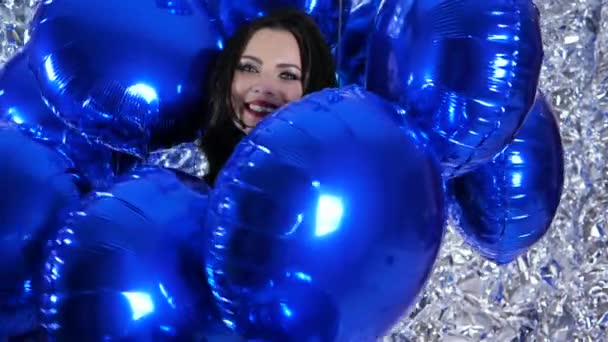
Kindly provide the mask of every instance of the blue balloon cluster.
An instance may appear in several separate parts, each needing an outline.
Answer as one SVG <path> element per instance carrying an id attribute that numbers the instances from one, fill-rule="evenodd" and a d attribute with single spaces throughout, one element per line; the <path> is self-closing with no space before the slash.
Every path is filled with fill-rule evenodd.
<path id="1" fill-rule="evenodd" d="M 520 126 L 534 101 L 543 55 L 538 8 L 529 0 L 500 0 L 490 1 L 466 0 L 386 0 L 380 8 L 372 35 L 367 64 L 366 84 L 369 89 L 404 106 L 428 136 L 443 166 L 443 172 L 446 178 L 461 175 L 488 161 L 506 145 Z"/>
<path id="2" fill-rule="evenodd" d="M 507 263 L 527 250 L 547 232 L 557 209 L 564 179 L 563 153 L 557 122 L 542 94 L 535 99 L 542 55 L 538 13 L 531 0 L 367 0 L 363 1 L 227 0 L 49 0 L 41 3 L 33 20 L 31 39 L 0 71 L 0 221 L 0 310 L 9 312 L 34 307 L 39 315 L 31 328 L 50 340 L 173 340 L 364 341 L 379 338 L 410 307 L 430 275 L 444 234 L 446 198 L 457 209 L 460 232 L 476 252 L 497 263 Z M 341 83 L 358 83 L 314 93 L 283 107 L 262 121 L 237 147 L 212 189 L 200 178 L 206 161 L 195 141 L 205 114 L 207 68 L 227 37 L 244 22 L 284 6 L 303 10 L 313 17 L 335 50 Z M 0 340 L 9 329 L 0 321 Z"/>
<path id="3" fill-rule="evenodd" d="M 89 193 L 110 187 L 116 181 L 114 177 L 126 173 L 142 162 L 148 151 L 156 147 L 193 139 L 198 134 L 196 122 L 204 120 L 204 87 L 208 63 L 222 45 L 219 30 L 202 7 L 189 1 L 46 1 L 40 4 L 31 25 L 31 38 L 24 48 L 3 66 L 0 76 L 0 165 L 4 175 L 2 183 L 3 197 L 0 204 L 2 254 L 0 272 L 3 282 L 0 292 L 0 309 L 17 310 L 24 306 L 39 305 L 42 266 L 47 242 L 63 224 L 68 213 L 72 212 Z M 74 312 L 80 317 L 87 306 L 81 306 Z M 0 331 L 11 330 L 0 322 Z M 83 280 L 89 274 L 82 273 Z"/>
<path id="4" fill-rule="evenodd" d="M 154 167 L 144 167 L 118 179 L 108 191 L 92 193 L 80 211 L 74 212 L 68 222 L 52 239 L 44 269 L 42 291 L 42 323 L 52 337 L 61 340 L 131 339 L 144 340 L 172 339 L 193 340 L 197 335 L 211 333 L 225 333 L 216 320 L 202 264 L 202 232 L 199 228 L 199 221 L 204 217 L 207 204 L 208 188 L 204 182 L 177 171 Z"/>

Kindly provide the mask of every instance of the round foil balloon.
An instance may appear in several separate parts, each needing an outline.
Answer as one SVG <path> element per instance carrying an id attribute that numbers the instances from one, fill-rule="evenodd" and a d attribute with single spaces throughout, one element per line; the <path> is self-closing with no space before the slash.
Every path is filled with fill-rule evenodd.
<path id="1" fill-rule="evenodd" d="M 200 225 L 207 206 L 208 187 L 203 182 L 177 171 L 153 167 L 143 167 L 120 179 L 106 192 L 97 192 L 87 201 L 82 211 L 73 213 L 67 225 L 59 231 L 49 246 L 44 273 L 41 319 L 48 336 L 60 340 L 162 340 L 171 339 L 192 341 L 196 335 L 221 333 L 223 328 L 215 318 L 213 305 L 201 259 L 202 233 Z"/>
<path id="2" fill-rule="evenodd" d="M 450 177 L 464 174 L 490 159 L 510 142 L 534 102 L 543 55 L 538 10 L 531 0 L 387 0 L 382 4 L 371 39 L 366 75 L 366 84 L 369 89 L 404 106 L 429 138 L 442 164 L 444 176 Z"/>
<path id="3" fill-rule="evenodd" d="M 82 190 L 104 186 L 114 174 L 119 171 L 118 160 L 127 158 L 111 151 L 104 146 L 93 142 L 77 131 L 68 127 L 46 104 L 42 96 L 36 80 L 28 65 L 28 58 L 26 52 L 22 51 L 7 62 L 0 73 L 0 123 L 4 126 L 10 126 L 15 127 L 32 139 L 54 149 L 65 157 L 66 162 L 70 163 L 69 167 L 78 178 Z"/>
<path id="4" fill-rule="evenodd" d="M 63 140 L 69 128 L 46 106 L 35 77 L 29 68 L 27 55 L 23 51 L 13 56 L 3 67 L 0 73 L 0 119 L 4 124 L 17 127 L 26 134 L 36 139 L 58 142 Z"/>
<path id="5" fill-rule="evenodd" d="M 219 49 L 220 42 L 214 23 L 203 9 L 193 1 L 181 0 L 164 1 L 128 0 L 83 1 L 79 0 L 42 1 L 32 24 L 33 31 L 28 50 L 31 66 L 39 82 L 43 94 L 66 123 L 114 149 L 139 156 L 156 147 L 183 141 L 193 140 L 205 113 L 204 86 L 206 82 L 207 64 Z"/>
<path id="6" fill-rule="evenodd" d="M 298 9 L 306 12 L 314 19 L 330 45 L 336 44 L 338 40 L 341 23 L 343 28 L 346 23 L 351 5 L 351 0 L 325 0 L 321 1 L 299 0 L 253 0 L 249 1 L 231 0 L 201 0 L 209 10 L 221 23 L 223 33 L 227 36 L 231 36 L 235 33 L 239 26 L 255 18 L 263 16 L 268 14 L 275 10 L 289 8 Z"/>
<path id="7" fill-rule="evenodd" d="M 519 132 L 512 143 L 488 163 L 476 170 L 453 180 L 453 192 L 459 207 L 459 227 L 465 239 L 478 251 L 487 258 L 501 264 L 508 263 L 526 251 L 544 235 L 550 227 L 560 201 L 564 179 L 564 159 L 558 124 L 544 96 L 540 95 Z"/>
<path id="8" fill-rule="evenodd" d="M 18 130 L 9 128 L 0 128 L 0 169 L 2 173 L 0 180 L 0 219 L 0 304 L 0 309 L 20 306 L 24 299 L 30 298 L 33 276 L 38 273 L 42 264 L 42 252 L 45 242 L 67 216 L 68 211 L 76 207 L 80 195 L 76 183 L 76 176 L 71 173 L 68 162 L 60 153 L 31 139 Z"/>
<path id="9" fill-rule="evenodd" d="M 210 282 L 226 323 L 247 338 L 288 341 L 370 341 L 383 334 L 404 312 L 413 301 L 429 275 L 439 248 L 444 226 L 443 188 L 438 164 L 417 133 L 403 118 L 403 111 L 358 87 L 351 86 L 343 89 L 328 89 L 308 96 L 283 108 L 259 124 L 238 146 L 219 177 L 210 199 L 210 209 L 207 217 L 208 243 L 207 270 Z"/>

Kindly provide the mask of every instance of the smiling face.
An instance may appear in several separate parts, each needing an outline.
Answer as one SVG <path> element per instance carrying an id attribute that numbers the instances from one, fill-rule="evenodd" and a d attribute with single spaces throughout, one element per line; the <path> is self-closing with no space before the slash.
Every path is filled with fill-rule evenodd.
<path id="1" fill-rule="evenodd" d="M 298 44 L 294 36 L 286 30 L 272 29 L 265 28 L 255 32 L 247 44 L 235 70 L 231 88 L 231 102 L 233 110 L 243 124 L 237 124 L 246 134 L 264 118 L 277 109 L 290 102 L 301 98 L 303 94 L 301 57 Z"/>

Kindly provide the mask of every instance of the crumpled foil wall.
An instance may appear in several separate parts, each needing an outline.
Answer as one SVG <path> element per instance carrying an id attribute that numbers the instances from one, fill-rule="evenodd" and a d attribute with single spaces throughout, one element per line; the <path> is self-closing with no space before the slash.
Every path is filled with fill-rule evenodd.
<path id="1" fill-rule="evenodd" d="M 608 0 L 536 0 L 541 12 L 545 57 L 542 73 L 541 86 L 560 118 L 566 161 L 566 181 L 560 209 L 548 235 L 524 256 L 502 268 L 485 261 L 468 248 L 450 226 L 434 272 L 416 307 L 385 337 L 386 341 L 593 341 L 608 340 L 608 200 L 608 55 Z M 0 65 L 10 59 L 28 39 L 27 26 L 38 0 L 1 0 L 0 8 Z"/>

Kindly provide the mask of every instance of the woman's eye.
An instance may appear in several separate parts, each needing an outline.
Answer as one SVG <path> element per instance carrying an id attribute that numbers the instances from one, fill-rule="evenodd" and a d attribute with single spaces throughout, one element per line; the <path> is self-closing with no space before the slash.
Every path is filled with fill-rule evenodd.
<path id="1" fill-rule="evenodd" d="M 238 70 L 244 72 L 257 72 L 257 68 L 254 66 L 250 64 L 246 63 L 245 63 L 238 64 L 237 69 Z"/>
<path id="2" fill-rule="evenodd" d="M 287 80 L 299 80 L 298 74 L 297 76 L 296 74 L 289 72 L 284 72 L 280 74 L 280 76 L 281 78 Z"/>

